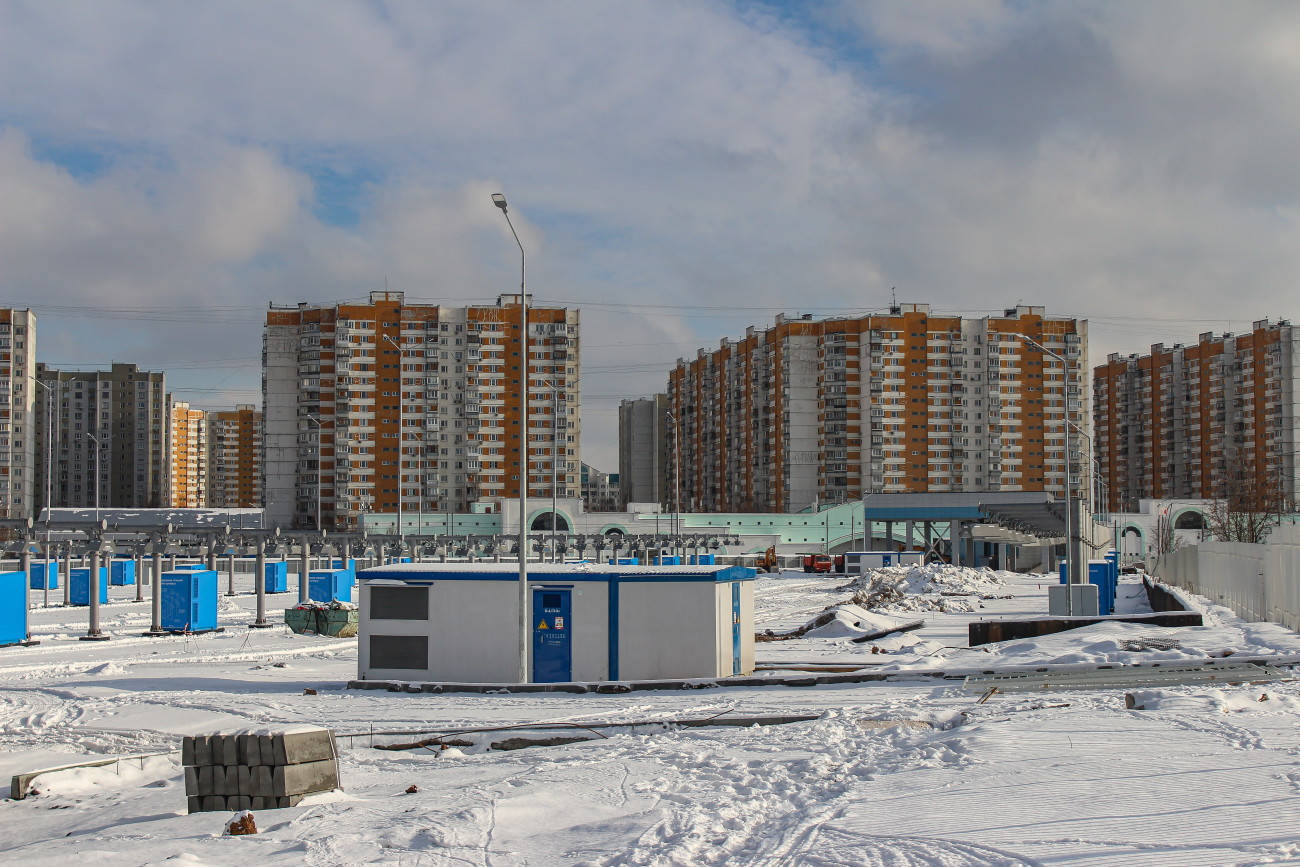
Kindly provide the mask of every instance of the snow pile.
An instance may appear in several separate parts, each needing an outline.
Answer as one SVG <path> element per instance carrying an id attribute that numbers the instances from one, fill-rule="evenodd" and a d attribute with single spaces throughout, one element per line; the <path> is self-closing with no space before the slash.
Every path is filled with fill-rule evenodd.
<path id="1" fill-rule="evenodd" d="M 354 603 L 337 600 L 333 600 L 328 602 L 324 602 L 313 600 L 307 600 L 298 603 L 295 607 L 296 609 L 313 610 L 354 610 L 358 609 L 358 605 Z"/>
<path id="2" fill-rule="evenodd" d="M 892 631 L 903 624 L 904 620 L 875 613 L 853 604 L 835 606 L 804 625 L 803 636 L 811 638 L 855 638 L 868 634 Z"/>
<path id="3" fill-rule="evenodd" d="M 920 611 L 970 612 L 979 608 L 979 599 L 994 598 L 1006 582 L 1008 573 L 936 563 L 922 566 L 883 567 L 864 573 L 854 584 L 855 591 L 852 602 L 865 608 L 907 612 Z"/>

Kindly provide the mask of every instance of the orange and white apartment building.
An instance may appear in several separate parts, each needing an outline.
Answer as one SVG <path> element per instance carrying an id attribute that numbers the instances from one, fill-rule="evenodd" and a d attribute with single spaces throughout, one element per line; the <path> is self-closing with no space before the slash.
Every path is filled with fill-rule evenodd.
<path id="1" fill-rule="evenodd" d="M 1296 423 L 1297 398 L 1296 386 L 1300 336 L 1288 321 L 1273 322 L 1258 320 L 1246 334 L 1203 332 L 1195 345 L 1152 345 L 1149 355 L 1112 355 L 1093 371 L 1097 449 L 1101 475 L 1108 490 L 1108 509 L 1113 512 L 1137 512 L 1140 499 L 1210 499 L 1221 494 L 1226 472 L 1240 460 L 1256 471 L 1280 478 L 1287 497 L 1294 502 L 1297 491 L 1296 450 L 1300 443 Z"/>
<path id="2" fill-rule="evenodd" d="M 674 485 L 674 465 L 680 453 L 682 509 L 709 512 L 797 512 L 818 504 L 853 501 L 876 492 L 1046 491 L 1065 497 L 1068 451 L 1075 457 L 1068 474 L 1077 493 L 1090 492 L 1091 476 L 1082 445 L 1088 421 L 1087 320 L 1047 316 L 1041 306 L 1016 306 L 999 315 L 976 318 L 932 314 L 928 304 L 899 304 L 885 314 L 823 319 L 778 317 L 770 329 L 749 328 L 741 340 L 723 339 L 719 349 L 679 361 L 669 377 L 670 438 L 679 426 L 681 443 L 668 445 L 667 483 Z M 1017 336 L 1030 337 L 1064 360 L 1058 361 Z"/>
<path id="3" fill-rule="evenodd" d="M 580 465 L 579 312 L 563 307 L 528 307 L 528 335 L 522 336 L 520 295 L 501 295 L 495 305 L 458 307 L 406 303 L 402 292 L 372 292 L 368 302 L 274 307 L 267 313 L 263 355 L 265 509 L 272 526 L 314 528 L 318 501 L 324 528 L 356 529 L 365 513 L 403 513 L 414 529 L 420 512 L 469 512 L 471 503 L 486 498 L 515 497 L 526 482 L 530 496 L 551 496 L 552 462 L 558 462 L 558 497 L 579 497 Z M 526 420 L 518 399 L 522 377 L 529 383 Z M 530 477 L 521 480 L 522 454 L 529 455 Z"/>

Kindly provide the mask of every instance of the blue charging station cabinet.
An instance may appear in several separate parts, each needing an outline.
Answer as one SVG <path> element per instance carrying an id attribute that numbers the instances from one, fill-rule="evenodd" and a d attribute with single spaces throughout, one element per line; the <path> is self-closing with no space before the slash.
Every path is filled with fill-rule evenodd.
<path id="1" fill-rule="evenodd" d="M 22 571 L 0 573 L 0 646 L 19 644 L 28 640 L 28 606 L 26 578 Z"/>
<path id="2" fill-rule="evenodd" d="M 264 580 L 266 593 L 287 593 L 287 563 L 283 561 L 277 562 L 266 562 Z"/>
<path id="3" fill-rule="evenodd" d="M 76 606 L 88 606 L 90 602 L 90 583 L 91 571 L 89 567 L 84 568 L 74 568 L 70 570 L 69 581 L 69 603 Z M 99 583 L 99 604 L 106 604 L 108 600 L 109 571 L 107 567 L 101 565 Z"/>
<path id="4" fill-rule="evenodd" d="M 136 576 L 135 563 L 133 559 L 113 559 L 110 564 L 110 584 L 114 586 L 129 586 L 136 584 Z"/>
<path id="5" fill-rule="evenodd" d="M 170 572 L 164 572 L 160 579 L 161 597 L 161 627 L 170 632 L 198 632 L 216 629 L 217 624 L 218 574 L 215 570 L 178 570 Z"/>
<path id="6" fill-rule="evenodd" d="M 48 565 L 48 573 L 46 563 L 42 562 L 32 562 L 29 572 L 31 589 L 46 589 L 46 581 L 48 576 L 49 584 L 49 589 L 59 589 L 59 570 L 57 561 L 51 561 Z"/>
<path id="7" fill-rule="evenodd" d="M 308 573 L 308 599 L 320 602 L 341 601 L 350 603 L 352 596 L 353 574 L 346 570 L 316 570 Z"/>

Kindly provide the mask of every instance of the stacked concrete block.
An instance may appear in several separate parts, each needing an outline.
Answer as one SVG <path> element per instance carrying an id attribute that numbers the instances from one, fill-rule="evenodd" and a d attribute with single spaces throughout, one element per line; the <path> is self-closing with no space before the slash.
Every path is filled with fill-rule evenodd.
<path id="1" fill-rule="evenodd" d="M 341 788 L 337 743 L 332 730 L 313 727 L 298 727 L 285 732 L 273 734 L 222 734 L 184 737 L 182 752 L 189 812 L 270 809 L 296 806 L 305 795 Z"/>

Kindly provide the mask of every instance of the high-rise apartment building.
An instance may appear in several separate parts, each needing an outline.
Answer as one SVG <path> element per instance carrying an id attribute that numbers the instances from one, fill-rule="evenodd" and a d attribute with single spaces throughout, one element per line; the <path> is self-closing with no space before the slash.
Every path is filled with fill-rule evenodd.
<path id="1" fill-rule="evenodd" d="M 657 394 L 652 397 L 621 401 L 619 409 L 619 495 L 621 503 L 657 503 L 668 509 L 671 505 L 671 489 L 667 475 L 669 465 L 666 452 L 669 442 L 668 398 L 666 394 Z"/>
<path id="2" fill-rule="evenodd" d="M 207 505 L 214 508 L 256 508 L 262 506 L 262 474 L 261 470 L 263 415 L 253 404 L 238 405 L 233 411 L 211 411 L 207 413 L 208 439 L 207 484 L 208 500 Z"/>
<path id="3" fill-rule="evenodd" d="M 44 503 L 44 488 L 37 489 L 35 483 L 46 458 L 43 452 L 38 452 L 35 414 L 45 411 L 44 401 L 37 402 L 37 392 L 41 390 L 35 378 L 36 315 L 27 309 L 0 308 L 0 517 L 23 518 L 34 516 Z"/>
<path id="4" fill-rule="evenodd" d="M 208 441 L 206 414 L 203 410 L 192 409 L 188 402 L 178 401 L 168 394 L 169 443 L 170 465 L 168 493 L 166 499 L 169 506 L 175 508 L 203 508 L 208 506 L 207 487 Z"/>
<path id="5" fill-rule="evenodd" d="M 619 498 L 619 475 L 604 472 L 582 462 L 580 488 L 585 512 L 612 512 L 621 510 Z"/>
<path id="6" fill-rule="evenodd" d="M 1287 320 L 1272 324 L 1267 319 L 1254 322 L 1251 332 L 1239 335 L 1202 333 L 1194 346 L 1154 344 L 1147 356 L 1111 354 L 1094 372 L 1096 450 L 1110 511 L 1137 511 L 1138 500 L 1220 497 L 1227 473 L 1239 459 L 1245 466 L 1279 479 L 1287 498 L 1294 502 L 1298 489 L 1295 457 L 1300 438 L 1297 428 L 1297 364 L 1300 359 L 1300 335 Z"/>
<path id="7" fill-rule="evenodd" d="M 579 313 L 565 308 L 528 306 L 528 335 L 521 334 L 521 298 L 503 294 L 495 305 L 460 307 L 405 304 L 402 292 L 373 292 L 367 303 L 272 308 L 267 314 L 263 355 L 265 508 L 274 527 L 314 527 L 318 501 L 324 528 L 355 529 L 362 513 L 415 513 L 467 509 L 480 497 L 514 497 L 524 483 L 530 496 L 551 495 L 552 461 L 559 461 L 557 496 L 579 497 L 580 434 Z M 521 378 L 529 389 L 526 419 L 519 398 Z M 522 455 L 530 456 L 529 479 L 521 479 Z"/>
<path id="8" fill-rule="evenodd" d="M 1078 435 L 1088 421 L 1087 321 L 1046 316 L 1043 307 L 1021 306 L 982 319 L 932 315 L 927 304 L 894 305 L 889 314 L 819 320 L 778 316 L 774 328 L 748 330 L 745 337 L 678 363 L 669 376 L 668 400 L 681 440 L 667 449 L 669 479 L 680 451 L 682 508 L 703 511 L 799 511 L 813 505 L 854 500 L 872 492 L 1045 491 L 1064 497 L 1068 480 L 1086 497 L 1092 484 Z M 1063 359 L 1059 361 L 1018 337 L 1026 335 Z"/>
<path id="9" fill-rule="evenodd" d="M 95 507 L 97 493 L 100 507 L 163 507 L 169 486 L 168 415 L 164 373 L 141 371 L 134 364 L 114 364 L 110 371 L 59 371 L 37 364 L 37 377 L 43 384 L 40 400 L 56 394 L 53 431 L 48 430 L 46 405 L 38 406 L 36 414 L 37 452 L 43 455 L 48 445 L 54 453 L 54 471 L 51 481 L 53 506 L 60 507 Z M 45 468 L 42 462 L 36 486 L 45 492 Z"/>

